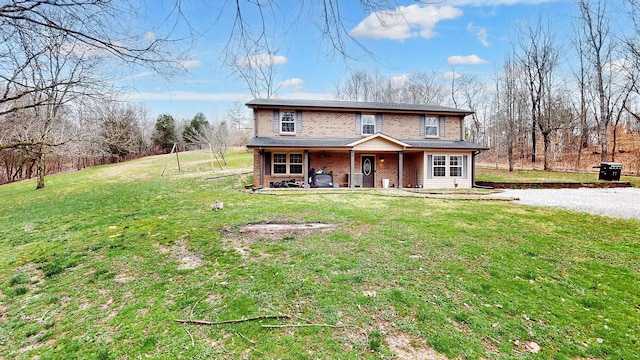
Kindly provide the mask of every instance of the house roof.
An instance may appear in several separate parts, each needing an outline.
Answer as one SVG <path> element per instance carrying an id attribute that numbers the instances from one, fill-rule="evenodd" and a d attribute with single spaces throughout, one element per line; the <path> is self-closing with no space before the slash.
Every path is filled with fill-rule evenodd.
<path id="1" fill-rule="evenodd" d="M 257 148 L 261 147 L 268 148 L 316 148 L 320 149 L 341 148 L 348 149 L 368 138 L 319 138 L 297 137 L 253 137 L 248 142 L 247 147 L 252 148 Z M 452 150 L 456 149 L 463 150 L 487 150 L 487 147 L 466 141 L 460 140 L 450 140 L 428 139 L 412 140 L 408 139 L 404 140 L 399 140 L 386 136 L 385 139 L 392 139 L 395 143 L 408 145 L 406 149 L 445 149 Z"/>
<path id="2" fill-rule="evenodd" d="M 284 107 L 316 109 L 357 110 L 368 110 L 390 112 L 430 113 L 447 114 L 453 114 L 465 116 L 472 114 L 473 111 L 436 105 L 397 103 L 365 102 L 343 101 L 319 100 L 287 99 L 271 99 L 255 99 L 246 103 L 247 106 L 253 108 L 264 107 L 273 108 Z"/>

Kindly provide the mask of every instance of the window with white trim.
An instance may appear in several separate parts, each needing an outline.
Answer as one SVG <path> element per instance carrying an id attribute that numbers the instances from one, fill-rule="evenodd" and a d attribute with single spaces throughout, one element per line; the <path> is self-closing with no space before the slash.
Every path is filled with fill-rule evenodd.
<path id="1" fill-rule="evenodd" d="M 287 172 L 287 155 L 285 154 L 273 154 L 273 173 L 276 174 L 286 174 Z"/>
<path id="2" fill-rule="evenodd" d="M 295 115 L 296 115 L 295 111 L 281 111 L 280 114 L 280 128 L 282 133 L 295 133 L 295 124 L 296 120 Z"/>
<path id="3" fill-rule="evenodd" d="M 463 175 L 463 159 L 462 155 L 450 155 L 449 158 L 449 176 L 452 177 L 462 177 Z"/>
<path id="4" fill-rule="evenodd" d="M 431 117 L 427 116 L 426 118 L 425 116 L 425 135 L 428 137 L 438 137 L 438 131 L 439 125 L 438 127 L 439 118 L 437 117 Z"/>
<path id="5" fill-rule="evenodd" d="M 302 174 L 302 167 L 303 161 L 302 154 L 290 154 L 289 161 L 290 159 L 289 173 L 292 174 Z"/>
<path id="6" fill-rule="evenodd" d="M 446 156 L 444 155 L 434 155 L 433 158 L 433 172 L 432 172 L 434 177 L 445 177 L 446 175 Z"/>
<path id="7" fill-rule="evenodd" d="M 362 130 L 362 134 L 370 135 L 375 134 L 375 124 L 376 122 L 375 115 L 368 115 L 363 114 L 361 117 Z"/>
<path id="8" fill-rule="evenodd" d="M 303 158 L 302 154 L 298 153 L 287 154 L 283 153 L 274 153 L 273 156 L 273 174 L 285 175 L 290 174 L 294 174 L 299 175 L 303 173 L 302 169 L 303 165 Z"/>

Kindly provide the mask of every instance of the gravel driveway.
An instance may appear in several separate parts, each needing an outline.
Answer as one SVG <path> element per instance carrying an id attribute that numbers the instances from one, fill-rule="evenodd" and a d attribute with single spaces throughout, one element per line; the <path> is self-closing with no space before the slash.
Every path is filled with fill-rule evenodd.
<path id="1" fill-rule="evenodd" d="M 640 188 L 619 188 L 603 189 L 581 188 L 579 189 L 540 189 L 504 190 L 503 192 L 491 195 L 490 197 L 503 198 L 518 198 L 517 203 L 538 206 L 551 206 L 564 208 L 570 210 L 612 217 L 635 219 L 640 220 Z"/>

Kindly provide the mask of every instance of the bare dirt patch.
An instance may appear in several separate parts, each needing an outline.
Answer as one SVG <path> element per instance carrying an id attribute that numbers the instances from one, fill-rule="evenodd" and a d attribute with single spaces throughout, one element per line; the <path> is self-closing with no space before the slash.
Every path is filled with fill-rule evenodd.
<path id="1" fill-rule="evenodd" d="M 179 264 L 178 266 L 178 270 L 193 269 L 197 268 L 203 265 L 203 261 L 201 255 L 196 253 L 191 252 L 188 250 L 184 241 L 182 241 L 170 247 L 165 247 L 160 245 L 156 245 L 161 253 L 169 253 L 171 259 L 177 260 Z"/>
<path id="2" fill-rule="evenodd" d="M 250 255 L 249 247 L 260 240 L 279 240 L 287 237 L 304 236 L 320 232 L 331 232 L 338 226 L 335 224 L 317 223 L 251 223 L 240 227 L 226 228 L 223 230 L 225 235 L 223 244 L 229 249 L 233 249 L 241 255 L 244 259 L 248 259 Z M 260 256 L 269 256 L 266 254 L 260 254 Z"/>
<path id="3" fill-rule="evenodd" d="M 253 239 L 261 238 L 278 239 L 285 236 L 298 235 L 306 235 L 320 231 L 326 232 L 335 229 L 336 225 L 334 224 L 316 223 L 259 223 L 255 224 L 248 224 L 238 229 L 240 234 Z"/>
<path id="4" fill-rule="evenodd" d="M 396 332 L 398 333 L 386 335 L 386 340 L 388 348 L 393 352 L 397 359 L 401 359 L 429 360 L 447 360 L 447 357 L 438 353 L 426 345 L 420 338 L 411 336 L 403 332 Z"/>

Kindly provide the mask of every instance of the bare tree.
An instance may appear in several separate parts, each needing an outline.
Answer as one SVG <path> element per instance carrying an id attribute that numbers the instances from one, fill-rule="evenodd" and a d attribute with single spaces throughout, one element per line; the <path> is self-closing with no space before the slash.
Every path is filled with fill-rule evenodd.
<path id="1" fill-rule="evenodd" d="M 588 119 L 587 99 L 589 84 L 588 67 L 585 54 L 587 47 L 585 40 L 581 35 L 580 29 L 572 31 L 572 41 L 576 51 L 578 60 L 578 68 L 573 72 L 577 85 L 579 93 L 577 100 L 572 102 L 574 110 L 578 117 L 580 138 L 576 148 L 577 153 L 576 168 L 577 170 L 580 166 L 582 150 L 590 146 L 590 127 Z"/>
<path id="2" fill-rule="evenodd" d="M 98 128 L 95 141 L 98 145 L 98 149 L 104 153 L 109 155 L 116 162 L 131 156 L 138 156 L 144 154 L 147 149 L 141 126 L 141 115 L 138 107 L 130 104 L 112 101 L 104 101 L 100 107 L 94 108 L 95 113 L 94 117 Z"/>
<path id="3" fill-rule="evenodd" d="M 16 100 L 42 89 L 21 81 L 24 77 L 21 73 L 33 67 L 33 62 L 47 51 L 47 38 L 53 33 L 65 35 L 66 46 L 72 46 L 78 54 L 83 54 L 84 58 L 102 56 L 104 61 L 108 58 L 114 58 L 134 66 L 141 65 L 152 68 L 162 74 L 167 74 L 175 71 L 182 57 L 178 54 L 169 52 L 170 39 L 146 32 L 138 34 L 129 27 L 137 16 L 133 7 L 127 7 L 127 3 L 111 0 L 12 0 L 0 5 L 0 39 L 3 43 L 0 47 L 0 87 L 3 93 L 0 102 L 0 115 L 16 110 L 15 106 L 32 107 L 41 105 L 31 101 L 16 103 Z M 28 42 L 30 49 L 26 50 L 24 44 Z"/>
<path id="4" fill-rule="evenodd" d="M 20 71 L 15 73 L 7 89 L 11 89 L 10 93 L 21 94 L 18 98 L 5 102 L 11 110 L 4 113 L 15 122 L 21 122 L 13 127 L 21 130 L 19 135 L 7 139 L 3 137 L 0 148 L 24 148 L 37 159 L 37 188 L 44 188 L 45 160 L 47 152 L 51 149 L 72 141 L 76 135 L 77 128 L 70 126 L 65 107 L 82 97 L 97 93 L 94 88 L 100 85 L 99 81 L 93 77 L 96 61 L 85 57 L 70 40 L 68 33 L 49 28 L 44 29 L 49 32 L 46 37 L 34 39 L 28 37 L 29 33 L 18 27 L 15 33 L 21 52 L 15 50 L 9 53 L 15 64 L 19 62 L 25 53 L 29 60 Z M 66 24 L 67 19 L 58 19 L 59 24 Z"/>
<path id="5" fill-rule="evenodd" d="M 479 113 L 482 107 L 483 102 L 486 102 L 487 98 L 487 93 L 485 85 L 480 82 L 474 75 L 462 75 L 452 80 L 452 96 L 455 107 L 461 107 L 473 111 L 471 118 L 472 121 L 469 139 L 473 142 L 479 142 L 486 143 L 486 139 L 481 139 L 482 125 Z"/>
<path id="6" fill-rule="evenodd" d="M 436 72 L 429 74 L 422 72 L 415 72 L 408 76 L 384 77 L 377 73 L 371 73 L 363 71 L 359 71 L 350 74 L 345 82 L 337 85 L 334 93 L 336 98 L 342 100 L 373 102 L 428 104 L 440 104 L 444 102 L 446 91 L 446 86 L 441 77 L 437 76 Z"/>
<path id="7" fill-rule="evenodd" d="M 562 118 L 553 113 L 553 86 L 554 76 L 559 64 L 559 50 L 555 43 L 553 35 L 555 32 L 551 27 L 549 22 L 539 18 L 535 24 L 522 27 L 519 39 L 519 48 L 516 53 L 521 67 L 525 72 L 525 76 L 531 109 L 532 128 L 531 132 L 532 144 L 531 162 L 536 163 L 536 130 L 539 129 L 543 137 L 544 149 L 544 171 L 549 168 L 551 134 L 560 127 Z"/>
<path id="8" fill-rule="evenodd" d="M 0 92 L 0 116 L 4 116 L 3 121 L 13 125 L 0 129 L 0 149 L 17 149 L 31 157 L 37 158 L 37 188 L 44 188 L 45 157 L 54 150 L 79 139 L 82 129 L 73 122 L 70 109 L 83 98 L 101 96 L 111 90 L 100 80 L 98 67 L 116 61 L 133 66 L 145 66 L 166 75 L 179 67 L 173 66 L 182 59 L 178 56 L 169 56 L 166 38 L 158 37 L 150 33 L 136 34 L 129 26 L 135 23 L 127 16 L 134 13 L 132 8 L 125 2 L 106 0 L 12 0 L 0 5 Z"/>
<path id="9" fill-rule="evenodd" d="M 610 81 L 605 74 L 605 68 L 612 60 L 613 52 L 616 46 L 616 42 L 610 31 L 608 14 L 606 1 L 598 0 L 593 4 L 587 0 L 579 0 L 578 3 L 580 14 L 581 35 L 585 40 L 584 56 L 589 63 L 594 74 L 593 84 L 596 92 L 595 106 L 596 106 L 595 118 L 598 129 L 599 139 L 601 147 L 601 161 L 607 161 L 608 157 L 607 131 L 612 119 L 612 112 L 610 90 Z"/>

